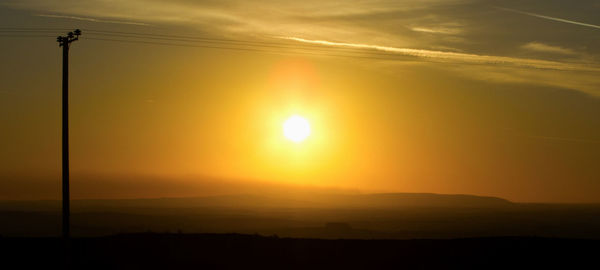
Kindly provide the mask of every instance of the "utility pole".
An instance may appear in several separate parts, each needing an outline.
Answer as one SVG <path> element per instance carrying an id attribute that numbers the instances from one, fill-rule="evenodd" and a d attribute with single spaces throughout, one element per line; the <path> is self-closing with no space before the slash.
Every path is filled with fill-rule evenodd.
<path id="1" fill-rule="evenodd" d="M 70 44 L 78 39 L 81 34 L 81 30 L 77 29 L 73 32 L 69 32 L 66 36 L 59 36 L 56 41 L 59 42 L 59 47 L 62 47 L 63 51 L 63 63 L 62 86 L 62 235 L 64 239 L 68 239 L 70 236 L 70 206 L 69 183 L 69 149 L 68 108 L 69 107 L 68 100 L 68 55 Z"/>

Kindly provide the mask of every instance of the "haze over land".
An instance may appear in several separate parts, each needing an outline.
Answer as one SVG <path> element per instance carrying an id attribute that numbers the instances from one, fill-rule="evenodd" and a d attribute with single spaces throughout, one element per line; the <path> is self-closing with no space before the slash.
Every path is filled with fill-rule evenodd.
<path id="1" fill-rule="evenodd" d="M 279 192 L 185 198 L 134 199 L 118 200 L 73 200 L 72 205 L 72 227 L 74 236 L 100 236 L 121 233 L 157 232 L 186 233 L 234 233 L 257 234 L 269 236 L 311 238 L 384 239 L 446 238 L 521 236 L 600 239 L 600 205 L 556 204 L 525 204 L 511 202 L 500 198 L 463 195 L 392 193 L 384 194 L 359 194 L 337 193 L 320 190 Z M 60 230 L 60 201 L 1 201 L 0 206 L 0 217 L 3 221 L 0 230 L 4 236 L 56 236 Z"/>

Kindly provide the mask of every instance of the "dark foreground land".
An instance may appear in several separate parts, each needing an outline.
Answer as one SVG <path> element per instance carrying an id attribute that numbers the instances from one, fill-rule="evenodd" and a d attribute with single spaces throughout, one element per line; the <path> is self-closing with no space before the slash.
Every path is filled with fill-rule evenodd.
<path id="1" fill-rule="evenodd" d="M 479 238 L 434 240 L 328 240 L 283 238 L 235 234 L 165 234 L 143 233 L 72 239 L 70 244 L 73 269 L 180 269 L 225 268 L 251 269 L 272 268 L 286 269 L 295 268 L 308 269 L 321 268 L 338 269 L 351 268 L 374 269 L 392 266 L 396 268 L 417 269 L 477 268 L 530 269 L 554 268 L 565 269 L 600 269 L 600 240 L 513 237 Z M 60 263 L 63 242 L 58 238 L 12 238 L 0 238 L 0 258 L 4 269 L 56 269 Z"/>

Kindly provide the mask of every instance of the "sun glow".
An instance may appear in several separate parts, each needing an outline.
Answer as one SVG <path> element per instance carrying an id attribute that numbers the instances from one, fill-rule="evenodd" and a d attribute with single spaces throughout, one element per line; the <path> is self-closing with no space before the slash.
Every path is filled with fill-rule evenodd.
<path id="1" fill-rule="evenodd" d="M 296 143 L 299 143 L 303 141 L 310 135 L 311 131 L 309 122 L 303 117 L 297 115 L 293 115 L 286 120 L 283 125 L 283 135 L 288 139 Z"/>

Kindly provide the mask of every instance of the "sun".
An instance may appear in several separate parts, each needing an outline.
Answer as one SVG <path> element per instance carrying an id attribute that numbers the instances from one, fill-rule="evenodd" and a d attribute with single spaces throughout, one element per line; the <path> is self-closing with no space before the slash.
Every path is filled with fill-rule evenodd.
<path id="1" fill-rule="evenodd" d="M 309 122 L 304 118 L 298 115 L 293 115 L 286 120 L 283 124 L 283 135 L 288 139 L 296 143 L 299 143 L 305 140 L 310 135 L 311 131 Z"/>

